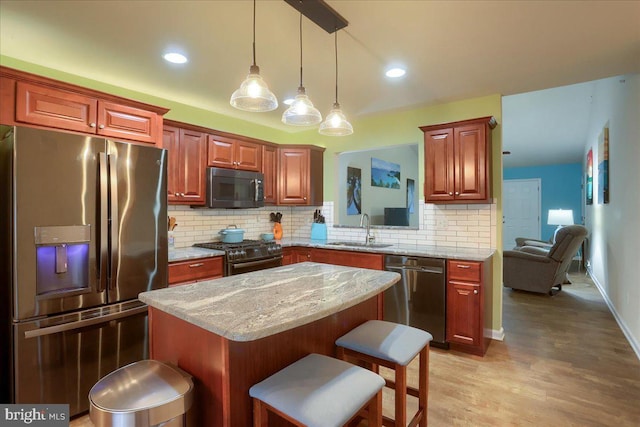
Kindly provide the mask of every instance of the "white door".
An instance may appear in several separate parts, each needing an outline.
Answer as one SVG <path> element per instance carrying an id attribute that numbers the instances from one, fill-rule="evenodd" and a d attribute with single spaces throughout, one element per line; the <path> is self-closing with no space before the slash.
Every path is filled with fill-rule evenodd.
<path id="1" fill-rule="evenodd" d="M 516 237 L 527 237 L 536 239 L 540 239 L 541 230 L 540 221 L 540 179 L 520 179 L 516 180 L 503 180 L 503 250 L 510 250 L 516 245 L 515 240 Z"/>

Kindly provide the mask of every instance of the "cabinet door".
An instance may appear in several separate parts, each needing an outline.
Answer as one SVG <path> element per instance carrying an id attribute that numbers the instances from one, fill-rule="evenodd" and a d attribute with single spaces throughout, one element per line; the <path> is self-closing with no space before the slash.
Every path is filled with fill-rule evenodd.
<path id="1" fill-rule="evenodd" d="M 163 128 L 163 148 L 168 150 L 168 155 L 167 180 L 168 203 L 180 202 L 180 199 L 178 195 L 182 190 L 181 177 L 181 167 L 182 161 L 180 155 L 179 141 L 180 139 L 180 131 L 177 127 L 165 126 Z"/>
<path id="2" fill-rule="evenodd" d="M 282 265 L 289 265 L 294 263 L 294 257 L 293 252 L 294 254 L 294 249 L 290 247 L 285 247 L 287 248 L 282 248 L 282 253 L 283 257 L 282 261 Z"/>
<path id="3" fill-rule="evenodd" d="M 235 166 L 234 161 L 234 155 L 235 141 L 231 139 L 214 135 L 208 135 L 208 144 L 207 165 L 213 167 L 234 168 Z"/>
<path id="4" fill-rule="evenodd" d="M 438 202 L 454 200 L 454 140 L 453 129 L 442 129 L 444 130 L 427 131 L 424 135 L 425 161 L 425 202 Z"/>
<path id="5" fill-rule="evenodd" d="M 446 329 L 447 341 L 472 346 L 480 346 L 483 335 L 480 313 L 481 306 L 480 301 L 480 284 L 475 284 L 450 280 L 447 285 L 447 322 Z"/>
<path id="6" fill-rule="evenodd" d="M 169 285 L 183 284 L 195 281 L 206 280 L 223 277 L 223 257 L 214 257 L 197 259 L 186 261 L 170 263 L 168 271 L 168 281 Z"/>
<path id="7" fill-rule="evenodd" d="M 159 116 L 155 113 L 137 108 L 108 102 L 98 101 L 98 128 L 97 133 L 102 136 L 113 138 L 120 138 L 153 144 L 157 142 L 159 135 L 157 134 L 160 125 Z"/>
<path id="8" fill-rule="evenodd" d="M 180 155 L 182 168 L 180 172 L 182 185 L 180 199 L 191 205 L 205 204 L 205 173 L 206 165 L 205 161 L 206 157 L 206 134 L 199 132 L 186 129 L 180 129 Z"/>
<path id="9" fill-rule="evenodd" d="M 487 187 L 486 182 L 487 178 L 486 161 L 488 154 L 486 150 L 486 132 L 484 124 L 474 124 L 461 127 L 455 128 L 454 134 L 455 171 L 455 185 L 454 192 L 456 200 L 483 200 L 487 199 Z"/>
<path id="10" fill-rule="evenodd" d="M 264 145 L 262 148 L 262 172 L 264 175 L 264 194 L 265 204 L 277 204 L 277 173 L 278 169 L 277 165 L 278 155 L 277 147 L 275 147 Z"/>
<path id="11" fill-rule="evenodd" d="M 347 251 L 313 248 L 311 254 L 311 260 L 314 262 L 353 267 L 374 269 L 375 270 L 383 270 L 383 255 L 377 254 Z"/>
<path id="12" fill-rule="evenodd" d="M 25 123 L 88 133 L 96 133 L 97 108 L 98 101 L 93 98 L 74 93 L 68 92 L 24 82 L 17 82 L 16 89 L 16 121 Z"/>
<path id="13" fill-rule="evenodd" d="M 301 262 L 312 261 L 312 258 L 311 249 L 307 248 L 295 248 L 292 253 L 292 263 L 299 263 Z"/>
<path id="14" fill-rule="evenodd" d="M 235 154 L 234 152 L 235 167 L 239 169 L 259 172 L 262 168 L 262 149 L 261 145 L 254 143 L 243 141 L 237 141 L 235 145 Z"/>
<path id="15" fill-rule="evenodd" d="M 279 158 L 279 167 L 278 204 L 289 205 L 308 205 L 309 183 L 309 150 L 293 148 L 281 148 Z"/>

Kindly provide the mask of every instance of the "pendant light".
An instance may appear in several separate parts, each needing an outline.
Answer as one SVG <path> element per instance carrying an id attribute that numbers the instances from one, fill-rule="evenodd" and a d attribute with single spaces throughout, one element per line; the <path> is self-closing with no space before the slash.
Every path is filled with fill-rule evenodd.
<path id="1" fill-rule="evenodd" d="M 300 15 L 300 85 L 298 89 L 298 93 L 290 107 L 282 114 L 282 122 L 289 125 L 300 126 L 309 126 L 319 124 L 322 120 L 321 114 L 313 105 L 313 104 L 306 94 L 306 91 L 303 85 L 302 46 L 302 12 Z"/>
<path id="2" fill-rule="evenodd" d="M 231 95 L 230 104 L 234 107 L 243 111 L 256 112 L 265 112 L 275 110 L 278 106 L 278 101 L 274 94 L 269 90 L 268 86 L 259 73 L 259 68 L 256 64 L 255 45 L 255 22 L 256 0 L 254 0 L 253 5 L 253 64 L 251 65 L 249 74 L 238 89 Z"/>
<path id="3" fill-rule="evenodd" d="M 335 101 L 332 108 L 324 121 L 319 128 L 319 133 L 328 136 L 344 136 L 353 134 L 353 128 L 346 118 L 340 107 L 338 100 L 338 65 L 337 42 L 337 37 L 338 31 L 334 31 L 335 37 L 335 60 L 336 68 L 335 73 L 336 77 L 335 94 Z"/>

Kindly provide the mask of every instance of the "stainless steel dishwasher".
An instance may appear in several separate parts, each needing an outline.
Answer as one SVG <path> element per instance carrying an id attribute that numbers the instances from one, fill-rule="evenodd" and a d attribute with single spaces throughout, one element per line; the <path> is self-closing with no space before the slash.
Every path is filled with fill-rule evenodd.
<path id="1" fill-rule="evenodd" d="M 384 292 L 384 320 L 412 326 L 428 331 L 433 337 L 432 345 L 443 348 L 448 348 L 446 341 L 446 288 L 445 259 L 406 256 L 386 255 L 385 260 L 385 270 L 397 272 L 401 275 L 401 280 Z"/>

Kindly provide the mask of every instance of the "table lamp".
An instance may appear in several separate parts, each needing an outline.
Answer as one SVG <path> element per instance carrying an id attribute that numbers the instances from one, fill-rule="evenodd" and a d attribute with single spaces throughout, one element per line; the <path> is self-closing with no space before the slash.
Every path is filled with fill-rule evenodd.
<path id="1" fill-rule="evenodd" d="M 573 215 L 573 211 L 571 209 L 567 210 L 559 209 L 550 209 L 548 212 L 548 225 L 558 225 L 554 233 L 553 241 L 555 244 L 556 238 L 556 234 L 563 226 L 568 225 L 574 225 Z"/>

